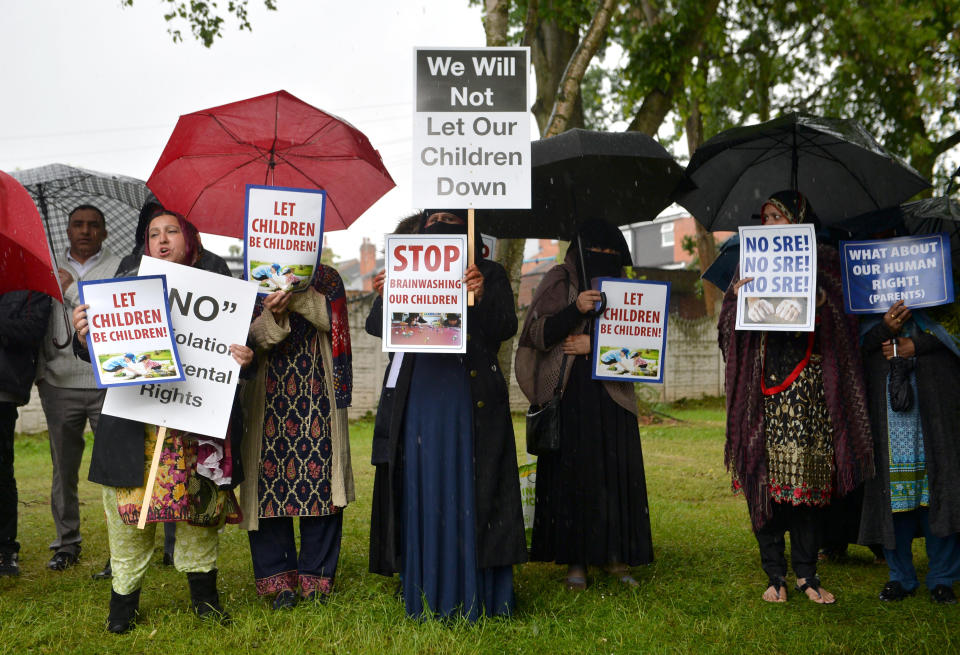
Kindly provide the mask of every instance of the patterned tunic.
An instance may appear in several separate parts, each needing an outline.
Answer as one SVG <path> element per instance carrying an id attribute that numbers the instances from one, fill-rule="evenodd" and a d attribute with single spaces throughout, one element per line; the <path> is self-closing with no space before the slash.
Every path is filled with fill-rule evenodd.
<path id="1" fill-rule="evenodd" d="M 926 471 L 924 439 L 918 403 L 914 402 L 910 410 L 905 412 L 897 412 L 891 407 L 889 393 L 886 394 L 889 453 L 891 508 L 893 512 L 911 511 L 923 506 L 929 506 L 929 483 Z M 916 374 L 914 370 L 910 375 L 910 384 L 912 388 L 917 389 Z"/>
<path id="2" fill-rule="evenodd" d="M 266 402 L 258 484 L 259 516 L 263 518 L 282 516 L 325 516 L 339 511 L 332 503 L 331 472 L 332 443 L 330 418 L 331 404 L 316 328 L 298 313 L 290 312 L 289 317 L 291 331 L 289 336 L 269 352 L 266 370 Z"/>

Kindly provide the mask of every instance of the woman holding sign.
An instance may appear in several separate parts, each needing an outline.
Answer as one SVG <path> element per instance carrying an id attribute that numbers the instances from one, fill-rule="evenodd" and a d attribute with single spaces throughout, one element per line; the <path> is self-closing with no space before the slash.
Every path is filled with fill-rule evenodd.
<path id="1" fill-rule="evenodd" d="M 217 574 L 218 532 L 224 522 L 239 522 L 238 505 L 232 488 L 243 476 L 233 457 L 232 437 L 238 437 L 241 430 L 240 406 L 236 406 L 222 447 L 179 430 L 167 429 L 144 530 L 137 527 L 144 501 L 145 483 L 158 436 L 157 426 L 103 414 L 97 428 L 89 474 L 90 481 L 101 484 L 106 515 L 113 573 L 108 626 L 109 632 L 122 633 L 131 629 L 138 614 L 142 580 L 153 553 L 156 523 L 178 522 L 174 563 L 177 570 L 187 574 L 193 608 L 198 616 L 229 622 L 229 617 L 220 604 L 216 581 Z M 196 230 L 182 216 L 164 211 L 148 222 L 143 254 L 177 264 L 196 266 L 200 250 Z M 88 330 L 85 304 L 74 310 L 74 352 L 83 359 L 89 359 L 89 353 L 82 341 Z M 228 351 L 243 368 L 252 362 L 254 351 L 242 344 L 231 344 Z M 219 465 L 212 467 L 199 465 L 208 464 L 219 457 Z"/>
<path id="2" fill-rule="evenodd" d="M 796 589 L 816 603 L 833 604 L 835 596 L 821 587 L 816 568 L 824 511 L 834 497 L 845 496 L 873 475 L 872 451 L 855 318 L 844 313 L 839 256 L 834 248 L 818 242 L 816 279 L 817 297 L 815 332 L 736 330 L 737 294 L 741 286 L 752 279 L 735 276 L 724 298 L 719 320 L 719 343 L 726 362 L 727 418 L 726 465 L 732 470 L 734 489 L 744 492 L 768 583 L 762 598 L 768 602 L 783 602 L 787 600 L 785 533 L 790 532 L 792 565 L 796 578 Z M 804 196 L 794 191 L 783 191 L 773 195 L 761 208 L 761 219 L 766 226 L 816 222 L 815 214 Z M 754 311 L 773 312 L 773 308 L 753 308 Z"/>
<path id="3" fill-rule="evenodd" d="M 623 267 L 631 265 L 629 250 L 619 228 L 602 220 L 588 220 L 579 227 L 576 239 L 572 241 L 563 264 L 552 268 L 543 278 L 528 309 L 516 358 L 516 375 L 522 389 L 533 405 L 550 401 L 559 382 L 562 390 L 560 443 L 558 451 L 541 454 L 537 462 L 536 504 L 531 559 L 568 565 L 565 585 L 571 591 L 586 589 L 588 565 L 603 567 L 621 583 L 630 587 L 639 586 L 627 567 L 651 563 L 653 554 L 644 469 L 633 383 L 592 380 L 592 342 L 588 331 L 596 304 L 601 300 L 600 292 L 585 288 L 582 281 L 602 277 L 623 277 Z"/>
<path id="4" fill-rule="evenodd" d="M 243 457 L 258 474 L 248 476 L 241 488 L 243 526 L 248 534 L 258 595 L 273 595 L 273 609 L 290 609 L 300 600 L 323 601 L 331 594 L 339 557 L 344 508 L 355 499 L 347 420 L 352 390 L 352 365 L 345 291 L 340 275 L 332 267 L 319 265 L 309 286 L 298 292 L 276 291 L 257 300 L 250 332 L 259 357 L 256 373 L 244 396 L 247 418 Z M 299 520 L 300 546 L 298 553 L 294 529 L 294 516 Z"/>
<path id="5" fill-rule="evenodd" d="M 390 403 L 381 408 L 386 429 L 378 434 L 375 456 L 377 463 L 371 525 L 370 571 L 384 575 L 401 574 L 401 590 L 407 615 L 417 618 L 464 617 L 473 622 L 483 615 L 509 615 L 514 607 L 512 565 L 527 560 L 514 436 L 509 409 L 508 390 L 496 358 L 500 343 L 515 333 L 517 325 L 512 291 L 504 269 L 498 264 L 478 258 L 476 264 L 467 268 L 464 279 L 467 289 L 474 292 L 476 303 L 467 310 L 467 354 L 395 353 L 392 366 L 398 368 L 391 387 Z M 456 210 L 428 211 L 421 231 L 427 234 L 465 234 L 466 223 Z M 382 337 L 382 298 L 377 298 L 366 327 L 373 336 Z M 383 276 L 374 281 L 377 292 L 383 294 Z"/>

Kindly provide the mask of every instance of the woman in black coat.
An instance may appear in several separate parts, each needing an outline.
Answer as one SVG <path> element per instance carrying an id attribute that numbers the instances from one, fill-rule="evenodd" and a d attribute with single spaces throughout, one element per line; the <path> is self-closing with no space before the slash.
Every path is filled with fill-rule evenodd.
<path id="1" fill-rule="evenodd" d="M 500 343 L 514 334 L 517 328 L 512 291 L 504 269 L 494 262 L 480 261 L 466 271 L 467 289 L 474 291 L 478 301 L 467 312 L 467 354 L 456 355 L 396 353 L 391 366 L 399 366 L 395 387 L 384 389 L 374 441 L 375 484 L 371 524 L 370 571 L 388 576 L 400 571 L 407 614 L 417 617 L 462 615 L 473 621 L 482 614 L 507 614 L 513 610 L 512 565 L 527 560 L 515 446 L 506 384 L 496 359 Z M 423 226 L 427 234 L 465 232 L 463 217 L 445 211 L 430 213 Z M 382 338 L 382 299 L 377 297 L 366 324 L 368 333 Z M 425 559 L 434 547 L 439 554 L 436 562 Z M 374 284 L 382 294 L 383 276 Z"/>

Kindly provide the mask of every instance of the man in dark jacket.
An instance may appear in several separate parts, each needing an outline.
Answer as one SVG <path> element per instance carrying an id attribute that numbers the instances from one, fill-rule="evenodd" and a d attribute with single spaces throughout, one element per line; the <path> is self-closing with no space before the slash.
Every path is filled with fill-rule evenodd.
<path id="1" fill-rule="evenodd" d="M 45 333 L 51 306 L 50 296 L 34 291 L 15 291 L 0 294 L 0 576 L 14 576 L 19 575 L 17 531 L 17 508 L 18 498 L 14 470 L 14 433 L 18 412 L 17 407 L 27 404 L 36 371 L 38 351 Z"/>

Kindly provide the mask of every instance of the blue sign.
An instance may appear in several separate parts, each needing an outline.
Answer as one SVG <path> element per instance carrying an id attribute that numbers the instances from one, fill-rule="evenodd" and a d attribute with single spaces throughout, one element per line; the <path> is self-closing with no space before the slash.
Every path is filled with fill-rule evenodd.
<path id="1" fill-rule="evenodd" d="M 912 308 L 932 307 L 953 302 L 954 296 L 949 235 L 943 233 L 936 234 L 861 241 L 841 241 L 840 248 L 845 309 L 849 313 L 858 314 L 883 313 L 899 300 L 903 300 L 905 305 Z"/>

